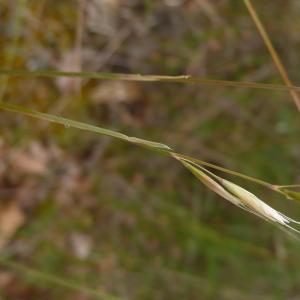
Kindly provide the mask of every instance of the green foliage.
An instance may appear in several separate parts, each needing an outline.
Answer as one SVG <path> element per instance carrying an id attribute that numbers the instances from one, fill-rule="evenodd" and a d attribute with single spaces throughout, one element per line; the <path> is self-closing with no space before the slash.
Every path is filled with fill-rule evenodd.
<path id="1" fill-rule="evenodd" d="M 299 181 L 298 166 L 299 115 L 289 99 L 287 91 L 299 91 L 300 87 L 279 85 L 278 76 L 242 2 L 230 1 L 203 1 L 203 6 L 196 1 L 176 1 L 178 6 L 170 6 L 171 1 L 131 1 L 113 6 L 121 1 L 101 1 L 117 10 L 84 9 L 90 19 L 91 11 L 99 13 L 96 19 L 84 22 L 84 37 L 81 43 L 82 66 L 67 71 L 65 55 L 74 52 L 79 35 L 78 2 L 60 1 L 55 4 L 41 0 L 25 1 L 20 0 L 11 5 L 5 2 L 0 12 L 3 23 L 0 39 L 2 107 L 18 113 L 1 113 L 0 155 L 4 162 L 0 169 L 3 200 L 15 202 L 24 210 L 25 222 L 1 253 L 1 297 L 8 299 L 285 299 L 298 296 L 299 260 L 299 243 L 289 240 L 279 230 L 231 205 L 201 185 L 182 165 L 166 158 L 170 154 L 204 167 L 256 193 L 270 205 L 296 218 L 298 211 L 297 202 L 287 201 L 284 197 L 300 200 L 296 187 L 268 183 L 285 184 Z M 299 17 L 292 1 L 267 2 L 256 4 L 267 19 L 268 28 L 295 82 L 299 81 L 297 57 L 299 50 L 298 40 L 294 33 Z M 97 133 L 160 152 L 156 153 L 100 137 Z M 25 158 L 38 167 L 34 171 L 19 162 Z M 143 75 L 137 74 L 189 74 L 176 76 Z M 107 32 L 103 26 L 107 22 L 115 31 Z M 125 91 L 126 98 L 120 97 L 116 90 Z M 45 120 L 64 126 L 49 126 Z M 280 14 L 282 23 L 273 22 Z M 22 118 L 20 113 L 37 118 Z M 73 130 L 67 127 L 79 128 L 85 132 Z M 102 128 L 88 124 L 101 124 Z"/>

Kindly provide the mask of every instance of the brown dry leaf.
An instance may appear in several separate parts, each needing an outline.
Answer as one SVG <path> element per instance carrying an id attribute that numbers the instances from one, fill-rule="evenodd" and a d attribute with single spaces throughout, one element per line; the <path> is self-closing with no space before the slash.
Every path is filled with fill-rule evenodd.
<path id="1" fill-rule="evenodd" d="M 16 203 L 12 202 L 5 206 L 0 208 L 0 251 L 8 243 L 14 234 L 20 226 L 24 223 L 25 217 L 23 212 L 19 206 Z"/>
<path id="2" fill-rule="evenodd" d="M 33 142 L 30 146 L 29 150 L 27 151 L 17 149 L 11 151 L 10 160 L 12 167 L 18 170 L 26 173 L 30 173 L 40 175 L 44 174 L 47 170 L 48 156 L 47 154 L 41 145 L 35 142 Z"/>
<path id="3" fill-rule="evenodd" d="M 12 282 L 13 278 L 13 277 L 12 273 L 3 271 L 1 271 L 0 276 L 0 289 L 3 288 L 4 288 Z M 1 297 L 0 299 L 2 299 Z"/>

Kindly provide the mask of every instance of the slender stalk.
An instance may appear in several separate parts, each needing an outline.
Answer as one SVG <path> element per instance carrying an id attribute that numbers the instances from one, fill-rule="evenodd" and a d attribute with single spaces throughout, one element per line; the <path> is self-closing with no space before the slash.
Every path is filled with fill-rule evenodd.
<path id="1" fill-rule="evenodd" d="M 76 284 L 75 282 L 72 282 L 63 278 L 57 277 L 57 275 L 53 275 L 30 268 L 20 263 L 14 262 L 10 259 L 6 258 L 2 256 L 0 259 L 0 264 L 14 270 L 27 277 L 34 279 L 40 280 L 52 284 L 59 285 L 66 288 L 87 294 L 94 297 L 98 299 L 117 300 L 121 300 L 122 298 L 110 295 L 99 289 L 94 289 Z"/>
<path id="2" fill-rule="evenodd" d="M 249 13 L 253 20 L 271 56 L 283 80 L 287 87 L 292 87 L 293 85 L 283 64 L 275 48 L 272 43 L 270 38 L 255 9 L 253 5 L 252 4 L 251 0 L 244 0 L 244 2 L 247 8 Z M 300 111 L 300 100 L 295 90 L 290 88 L 289 92 L 298 110 Z"/>
<path id="3" fill-rule="evenodd" d="M 194 163 L 198 163 L 198 164 L 206 166 L 232 175 L 245 179 L 266 187 L 270 189 L 274 190 L 275 185 L 272 184 L 267 182 L 250 176 L 234 171 L 215 165 L 198 159 L 188 156 L 178 153 L 173 153 L 172 155 L 176 158 L 177 156 L 177 159 L 182 159 L 182 160 Z"/>
<path id="4" fill-rule="evenodd" d="M 160 143 L 152 141 L 145 140 L 140 138 L 132 137 L 125 134 L 81 122 L 69 119 L 63 118 L 59 116 L 52 115 L 32 110 L 21 106 L 8 103 L 0 101 L 0 109 L 11 111 L 24 114 L 35 118 L 63 125 L 67 128 L 71 127 L 96 133 L 103 135 L 109 136 L 115 138 L 144 147 L 153 150 L 170 155 L 174 158 L 178 160 L 182 160 L 197 163 L 236 176 L 261 185 L 278 192 L 284 194 L 278 187 L 278 186 L 256 178 L 237 172 L 200 160 L 180 153 L 177 153 L 171 148 L 167 145 Z"/>
<path id="5" fill-rule="evenodd" d="M 300 184 L 295 184 L 293 185 L 281 185 L 277 186 L 278 189 L 289 188 L 300 188 Z"/>
<path id="6" fill-rule="evenodd" d="M 287 86 L 275 84 L 231 81 L 210 79 L 200 78 L 187 75 L 172 76 L 160 75 L 127 74 L 117 73 L 95 72 L 73 72 L 49 70 L 38 70 L 34 71 L 22 70 L 16 70 L 2 69 L 0 71 L 0 75 L 13 76 L 40 77 L 77 77 L 91 79 L 117 80 L 124 81 L 154 82 L 170 82 L 177 83 L 196 84 L 213 86 L 232 87 L 240 88 L 259 89 L 281 91 L 300 91 L 300 86 Z"/>
<path id="7" fill-rule="evenodd" d="M 92 125 L 61 117 L 45 113 L 43 113 L 33 110 L 17 105 L 6 103 L 0 101 L 0 108 L 10 111 L 20 113 L 39 119 L 44 120 L 58 124 L 64 125 L 67 128 L 71 127 L 92 132 L 112 137 L 132 143 L 142 146 L 152 148 L 163 151 L 172 151 L 171 148 L 164 144 L 156 142 L 146 140 L 133 137 L 111 130 Z"/>

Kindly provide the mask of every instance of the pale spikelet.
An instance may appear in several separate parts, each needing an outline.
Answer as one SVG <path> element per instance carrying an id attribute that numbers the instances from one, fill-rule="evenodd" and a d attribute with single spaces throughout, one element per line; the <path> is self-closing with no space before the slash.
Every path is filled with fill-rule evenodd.
<path id="1" fill-rule="evenodd" d="M 203 183 L 209 188 L 221 196 L 235 205 L 249 212 L 254 214 L 259 217 L 274 224 L 300 233 L 298 230 L 289 225 L 291 223 L 295 223 L 300 224 L 300 223 L 288 217 L 274 209 L 265 203 L 253 194 L 245 189 L 239 186 L 212 173 L 201 166 L 194 163 L 190 161 L 179 159 L 183 165 L 187 168 Z"/>
<path id="2" fill-rule="evenodd" d="M 185 167 L 191 171 L 199 180 L 209 188 L 222 197 L 229 201 L 235 205 L 240 206 L 240 200 L 236 197 L 231 194 L 227 191 L 217 182 L 200 170 L 189 163 L 183 160 L 181 160 L 181 161 Z"/>
<path id="3" fill-rule="evenodd" d="M 240 200 L 242 205 L 247 210 L 273 223 L 277 224 L 282 225 L 299 233 L 299 231 L 287 224 L 292 223 L 300 223 L 288 217 L 274 209 L 265 203 L 256 196 L 250 192 L 243 188 L 229 181 L 219 177 L 219 180 L 226 189 Z"/>

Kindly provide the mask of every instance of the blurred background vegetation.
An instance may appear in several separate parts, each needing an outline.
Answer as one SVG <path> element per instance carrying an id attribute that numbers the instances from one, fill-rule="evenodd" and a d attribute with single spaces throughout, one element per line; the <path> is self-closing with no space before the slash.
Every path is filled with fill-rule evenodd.
<path id="1" fill-rule="evenodd" d="M 1 265 L 0 270 L 0 299 L 288 299 L 300 299 L 299 243 L 286 238 L 285 234 L 263 221 L 233 206 L 206 188 L 178 163 L 160 155 L 111 139 L 1 111 L 0 126 L 0 230 Z M 172 75 L 190 74 L 197 77 L 243 81 L 281 83 L 280 77 L 242 1 L 234 0 L 59 0 L 0 0 L 0 53 L 1 69 L 92 71 Z M 145 83 L 65 78 L 2 77 L 0 89 L 1 100 L 116 130 L 135 136 L 165 143 L 186 154 L 277 184 L 300 183 L 299 114 L 287 92 L 164 83 Z M 300 2 L 296 0 L 268 0 L 254 3 L 293 81 L 300 82 Z M 300 206 L 262 188 L 234 178 L 237 183 L 260 195 L 261 199 L 292 217 L 300 220 Z"/>

